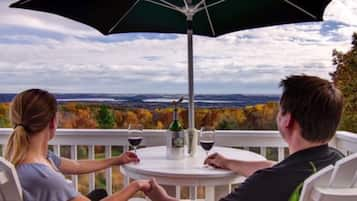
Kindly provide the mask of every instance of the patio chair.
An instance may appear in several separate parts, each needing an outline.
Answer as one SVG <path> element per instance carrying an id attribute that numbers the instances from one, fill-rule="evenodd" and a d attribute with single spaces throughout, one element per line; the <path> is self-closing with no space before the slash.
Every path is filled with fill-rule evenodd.
<path id="1" fill-rule="evenodd" d="M 299 201 L 357 201 L 357 153 L 355 153 L 336 162 L 335 166 L 331 165 L 322 169 L 305 180 L 301 195 Z"/>
<path id="2" fill-rule="evenodd" d="M 22 192 L 20 184 L 15 167 L 9 162 L 3 158 L 1 156 L 0 159 L 0 201 L 22 201 Z"/>

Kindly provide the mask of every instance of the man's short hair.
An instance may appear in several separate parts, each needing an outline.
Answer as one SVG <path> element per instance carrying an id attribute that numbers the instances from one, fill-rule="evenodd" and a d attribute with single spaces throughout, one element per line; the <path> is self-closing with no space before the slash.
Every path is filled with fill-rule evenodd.
<path id="1" fill-rule="evenodd" d="M 286 78 L 280 82 L 280 86 L 284 89 L 280 101 L 280 103 L 282 114 L 290 113 L 293 119 L 295 119 L 299 124 L 301 128 L 302 137 L 306 140 L 313 142 L 325 142 L 329 140 L 334 136 L 341 117 L 343 105 L 343 97 L 341 92 L 330 82 L 315 76 L 299 75 L 295 75 Z"/>

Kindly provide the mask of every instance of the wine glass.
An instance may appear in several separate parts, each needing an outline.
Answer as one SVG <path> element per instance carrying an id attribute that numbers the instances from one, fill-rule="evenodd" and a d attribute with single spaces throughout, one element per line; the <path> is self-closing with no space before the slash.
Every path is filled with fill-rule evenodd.
<path id="1" fill-rule="evenodd" d="M 199 139 L 201 147 L 206 151 L 206 155 L 207 157 L 210 150 L 211 150 L 215 142 L 215 128 L 210 126 L 205 126 L 200 129 L 200 134 Z"/>
<path id="2" fill-rule="evenodd" d="M 128 131 L 129 136 L 128 137 L 129 144 L 134 148 L 134 152 L 136 153 L 136 150 L 137 148 L 140 144 L 143 138 L 142 134 L 143 132 L 143 125 L 141 124 L 129 124 Z"/>

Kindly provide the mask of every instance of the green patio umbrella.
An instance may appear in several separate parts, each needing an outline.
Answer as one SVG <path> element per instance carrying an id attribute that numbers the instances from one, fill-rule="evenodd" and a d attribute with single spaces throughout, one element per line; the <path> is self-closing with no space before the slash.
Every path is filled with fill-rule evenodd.
<path id="1" fill-rule="evenodd" d="M 21 8 L 42 11 L 57 14 L 75 20 L 93 27 L 105 35 L 118 33 L 139 32 L 180 33 L 187 34 L 188 42 L 188 68 L 189 90 L 189 130 L 195 129 L 194 120 L 193 55 L 192 34 L 214 37 L 239 30 L 290 23 L 314 21 L 321 21 L 322 19 L 324 10 L 331 0 L 21 0 L 9 6 L 15 8 Z"/>

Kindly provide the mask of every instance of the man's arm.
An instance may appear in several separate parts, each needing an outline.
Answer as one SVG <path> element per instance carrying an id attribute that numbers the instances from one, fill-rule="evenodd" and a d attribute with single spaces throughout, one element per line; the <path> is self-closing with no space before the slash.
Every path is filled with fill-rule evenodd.
<path id="1" fill-rule="evenodd" d="M 229 159 L 217 153 L 215 153 L 209 156 L 208 156 L 204 162 L 204 164 L 207 164 L 214 167 L 231 170 L 237 173 L 246 177 L 248 177 L 258 170 L 271 167 L 277 162 L 268 160 L 262 161 L 245 161 L 239 160 Z"/>

